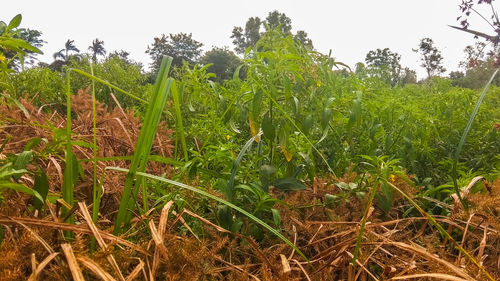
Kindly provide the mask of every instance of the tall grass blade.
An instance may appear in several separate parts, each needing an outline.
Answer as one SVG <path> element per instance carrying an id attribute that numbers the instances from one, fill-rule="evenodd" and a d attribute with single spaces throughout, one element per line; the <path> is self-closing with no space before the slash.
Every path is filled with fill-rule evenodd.
<path id="1" fill-rule="evenodd" d="M 106 81 L 93 75 L 78 69 L 70 68 L 70 70 L 75 72 L 90 79 L 98 82 L 111 88 L 112 89 L 116 90 L 116 91 L 124 94 L 129 97 L 142 103 L 146 104 L 148 103 L 147 101 L 136 96 Z"/>
<path id="2" fill-rule="evenodd" d="M 114 227 L 114 233 L 117 234 L 121 233 L 124 225 L 128 225 L 132 215 L 130 211 L 134 209 L 139 188 L 142 182 L 141 178 L 136 176 L 137 171 L 144 171 L 150 154 L 159 121 L 163 111 L 173 79 L 167 77 L 170 66 L 172 62 L 172 58 L 168 57 L 164 57 L 156 80 L 143 124 L 139 136 L 134 153 L 126 179 L 122 196 L 117 216 Z M 143 197 L 148 195 L 144 192 Z"/>
<path id="3" fill-rule="evenodd" d="M 467 207 L 460 193 L 457 181 L 457 165 L 459 156 L 463 146 L 470 131 L 474 120 L 479 110 L 479 108 L 483 101 L 487 91 L 493 80 L 497 74 L 500 68 L 497 68 L 490 78 L 488 82 L 485 86 L 480 96 L 470 117 L 462 135 L 456 150 L 453 161 L 453 179 L 455 192 L 457 195 L 463 207 L 467 210 Z"/>
<path id="4" fill-rule="evenodd" d="M 137 176 L 138 175 L 173 185 L 181 188 L 186 189 L 218 202 L 227 206 L 241 213 L 247 217 L 251 220 L 260 225 L 273 234 L 279 238 L 285 243 L 291 247 L 302 257 L 309 262 L 306 256 L 291 242 L 278 231 L 260 219 L 250 213 L 239 207 L 225 200 L 211 194 L 203 190 L 182 183 L 157 176 L 146 173 L 141 172 L 137 172 Z M 129 170 L 117 167 L 106 167 L 106 169 L 130 173 Z"/>

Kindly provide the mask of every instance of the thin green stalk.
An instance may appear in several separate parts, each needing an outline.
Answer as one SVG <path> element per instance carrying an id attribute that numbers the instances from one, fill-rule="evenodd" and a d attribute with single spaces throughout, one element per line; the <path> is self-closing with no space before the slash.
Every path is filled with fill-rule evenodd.
<path id="1" fill-rule="evenodd" d="M 178 134 L 176 135 L 180 137 L 183 153 L 185 163 L 189 161 L 188 156 L 187 147 L 184 130 L 182 117 L 179 98 L 179 94 L 175 81 L 173 81 L 171 89 L 174 106 L 176 114 L 176 122 Z"/>
<path id="2" fill-rule="evenodd" d="M 74 196 L 74 175 L 73 158 L 71 136 L 72 132 L 71 128 L 72 124 L 71 115 L 71 99 L 70 76 L 70 71 L 69 68 L 66 72 L 66 99 L 67 113 L 66 120 L 66 145 L 65 166 L 63 180 L 63 185 L 62 190 L 63 196 L 63 200 L 71 206 L 73 206 Z M 74 223 L 74 216 L 70 214 L 70 210 L 63 206 L 62 209 L 62 217 L 67 217 L 69 214 L 68 223 Z M 65 238 L 72 238 L 73 234 L 70 232 L 65 232 Z"/>
<path id="3" fill-rule="evenodd" d="M 98 216 L 100 205 L 100 200 L 98 200 L 98 192 L 99 194 L 97 183 L 97 139 L 96 134 L 97 136 L 96 119 L 96 106 L 95 85 L 95 81 L 91 79 L 92 93 L 92 106 L 93 128 L 93 143 L 94 147 L 92 148 L 93 152 L 93 196 L 92 215 L 92 219 L 95 224 L 98 220 Z M 96 242 L 95 237 L 92 237 L 90 251 L 94 252 L 96 246 Z M 90 64 L 91 75 L 94 75 L 93 67 L 93 63 Z"/>
<path id="4" fill-rule="evenodd" d="M 356 266 L 356 262 L 361 244 L 366 223 L 368 216 L 369 211 L 373 203 L 373 200 L 377 192 L 378 188 L 379 187 L 371 188 L 369 200 L 366 206 L 361 223 L 361 224 L 360 228 L 358 232 L 356 245 L 355 248 L 353 255 L 352 264 L 353 270 Z"/>
<path id="5" fill-rule="evenodd" d="M 474 120 L 479 110 L 479 108 L 483 101 L 487 91 L 493 80 L 497 74 L 500 68 L 497 68 L 490 78 L 488 82 L 485 86 L 480 96 L 470 117 L 462 135 L 453 159 L 453 168 L 452 166 L 453 173 L 453 177 L 454 189 L 460 201 L 462 206 L 467 210 L 468 209 L 460 193 L 457 181 L 457 165 L 459 156 L 463 146 L 470 131 Z"/>
<path id="6" fill-rule="evenodd" d="M 239 207 L 225 200 L 211 194 L 201 189 L 178 182 L 161 177 L 142 172 L 138 172 L 135 174 L 155 180 L 170 184 L 196 193 L 225 205 L 241 213 L 247 217 L 251 220 L 260 225 L 279 238 L 285 243 L 291 247 L 302 257 L 308 262 L 310 262 L 305 255 L 291 242 L 278 231 L 260 219 L 250 213 Z M 129 170 L 117 167 L 106 167 L 106 169 L 130 173 Z"/>

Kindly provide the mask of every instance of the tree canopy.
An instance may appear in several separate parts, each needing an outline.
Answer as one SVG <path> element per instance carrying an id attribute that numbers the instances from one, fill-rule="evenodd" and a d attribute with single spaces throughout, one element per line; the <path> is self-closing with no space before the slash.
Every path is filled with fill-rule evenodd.
<path id="1" fill-rule="evenodd" d="M 417 49 L 413 49 L 413 51 L 421 55 L 421 65 L 426 71 L 429 79 L 433 75 L 438 75 L 446 71 L 443 65 L 443 58 L 440 51 L 434 45 L 434 41 L 430 38 L 422 38 Z"/>
<path id="2" fill-rule="evenodd" d="M 216 76 L 214 80 L 219 82 L 226 79 L 230 79 L 236 69 L 241 63 L 240 59 L 231 51 L 226 47 L 222 48 L 214 47 L 208 51 L 201 57 L 200 62 L 202 65 L 212 64 L 207 70 L 207 71 L 215 74 Z"/>
<path id="3" fill-rule="evenodd" d="M 262 20 L 258 17 L 252 17 L 247 20 L 244 30 L 242 27 L 236 26 L 233 29 L 231 37 L 235 46 L 235 51 L 240 54 L 244 53 L 248 47 L 253 47 L 266 31 L 274 30 L 278 28 L 284 35 L 294 35 L 291 33 L 292 27 L 292 21 L 285 13 L 281 13 L 275 10 L 269 13 L 265 20 Z M 300 30 L 293 37 L 305 46 L 311 49 L 313 48 L 312 40 L 308 38 L 308 34 L 304 31 Z M 260 30 L 264 29 L 264 31 Z"/>
<path id="4" fill-rule="evenodd" d="M 162 33 L 161 37 L 155 37 L 153 43 L 147 47 L 146 53 L 149 54 L 152 60 L 151 67 L 151 72 L 156 73 L 160 66 L 162 58 L 165 54 L 173 58 L 172 65 L 178 67 L 182 66 L 184 61 L 191 64 L 197 62 L 202 52 L 201 48 L 203 44 L 193 39 L 191 33 L 179 33 L 177 34 L 171 34 L 168 36 Z"/>

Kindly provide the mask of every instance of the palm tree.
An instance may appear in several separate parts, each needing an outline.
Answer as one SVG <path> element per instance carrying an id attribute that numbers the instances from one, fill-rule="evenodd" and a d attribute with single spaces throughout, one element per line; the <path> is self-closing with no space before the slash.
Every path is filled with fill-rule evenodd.
<path id="1" fill-rule="evenodd" d="M 54 59 L 56 60 L 59 58 L 60 58 L 66 62 L 69 61 L 70 56 L 71 58 L 70 52 L 74 52 L 79 53 L 80 51 L 74 44 L 74 40 L 72 40 L 68 39 L 65 44 L 65 48 L 53 54 Z"/>
<path id="2" fill-rule="evenodd" d="M 92 45 L 88 47 L 88 50 L 92 52 L 92 59 L 94 63 L 97 61 L 97 56 L 104 56 L 106 53 L 106 51 L 103 46 L 104 42 L 96 38 L 92 43 Z"/>

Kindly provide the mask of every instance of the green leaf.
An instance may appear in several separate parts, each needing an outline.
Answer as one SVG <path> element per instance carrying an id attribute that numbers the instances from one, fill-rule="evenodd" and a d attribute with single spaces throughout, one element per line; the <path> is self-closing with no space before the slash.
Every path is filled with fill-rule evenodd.
<path id="1" fill-rule="evenodd" d="M 306 189 L 306 186 L 299 180 L 293 177 L 287 177 L 283 178 L 280 178 L 275 180 L 272 185 L 276 188 L 285 191 L 297 190 L 301 190 Z"/>
<path id="2" fill-rule="evenodd" d="M 48 141 L 44 138 L 37 137 L 30 139 L 26 144 L 23 151 L 28 151 L 40 144 L 43 141 L 47 142 Z"/>
<path id="3" fill-rule="evenodd" d="M 239 232 L 243 224 L 243 221 L 239 218 L 235 220 L 231 226 L 230 231 L 233 232 Z"/>
<path id="4" fill-rule="evenodd" d="M 272 121 L 268 113 L 262 120 L 261 127 L 262 129 L 265 137 L 272 141 L 274 140 L 275 136 L 275 127 L 272 123 Z"/>
<path id="5" fill-rule="evenodd" d="M 313 122 L 313 116 L 312 114 L 308 114 L 304 119 L 302 123 L 302 129 L 305 135 L 308 135 L 311 128 L 312 128 Z"/>
<path id="6" fill-rule="evenodd" d="M 328 125 L 332 115 L 332 109 L 327 107 L 325 107 L 322 113 L 322 117 L 321 122 L 322 129 L 325 129 Z"/>
<path id="7" fill-rule="evenodd" d="M 267 165 L 262 165 L 259 169 L 259 171 L 261 175 L 269 177 L 273 175 L 277 172 L 277 168 L 273 167 L 275 166 Z"/>
<path id="8" fill-rule="evenodd" d="M 339 198 L 337 195 L 327 194 L 325 196 L 325 206 L 329 208 L 333 208 L 338 204 Z"/>
<path id="9" fill-rule="evenodd" d="M 244 65 L 239 65 L 234 72 L 233 76 L 233 80 L 236 81 L 240 81 L 239 75 L 240 71 L 243 66 Z"/>
<path id="10" fill-rule="evenodd" d="M 15 170 L 21 170 L 25 169 L 28 164 L 30 163 L 32 156 L 32 151 L 23 151 L 22 153 L 18 154 L 18 155 L 14 163 L 13 168 Z M 17 175 L 13 176 L 14 179 L 17 180 L 19 179 L 21 175 Z"/>
<path id="11" fill-rule="evenodd" d="M 272 208 L 271 211 L 272 211 L 273 219 L 274 224 L 278 227 L 282 226 L 281 225 L 282 220 L 281 219 L 280 211 L 277 209 Z"/>
<path id="12" fill-rule="evenodd" d="M 21 39 L 11 38 L 7 38 L 9 39 L 3 39 L 1 44 L 17 52 L 25 53 L 23 49 L 37 53 L 43 54 L 43 52 L 39 49 L 33 46 Z"/>
<path id="13" fill-rule="evenodd" d="M 233 219 L 231 209 L 226 205 L 219 205 L 217 208 L 217 217 L 219 221 L 220 226 L 228 230 L 230 230 L 233 224 Z"/>
<path id="14" fill-rule="evenodd" d="M 252 102 L 252 116 L 256 122 L 259 117 L 261 109 L 262 100 L 263 96 L 263 92 L 260 90 L 256 90 L 256 93 L 255 91 L 254 96 Z"/>
<path id="15" fill-rule="evenodd" d="M 43 200 L 41 202 L 36 196 L 34 199 L 34 205 L 36 209 L 41 210 L 42 206 L 43 206 L 48 193 L 49 187 L 49 183 L 48 178 L 44 171 L 40 169 L 35 174 L 34 188 L 33 189 L 38 192 L 41 196 Z"/>
<path id="16" fill-rule="evenodd" d="M 20 24 L 22 20 L 22 16 L 21 14 L 17 14 L 9 23 L 6 29 L 6 31 L 9 31 L 13 29 L 18 27 Z"/>
<path id="17" fill-rule="evenodd" d="M 232 119 L 228 121 L 230 122 L 229 123 L 230 127 L 235 133 L 240 134 L 241 132 L 237 127 L 233 119 Z"/>
<path id="18" fill-rule="evenodd" d="M 36 191 L 25 186 L 26 185 L 14 183 L 7 181 L 0 181 L 0 189 L 6 188 L 14 190 L 27 194 L 31 195 L 35 197 L 41 201 L 43 201 L 43 199 L 41 195 Z"/>

